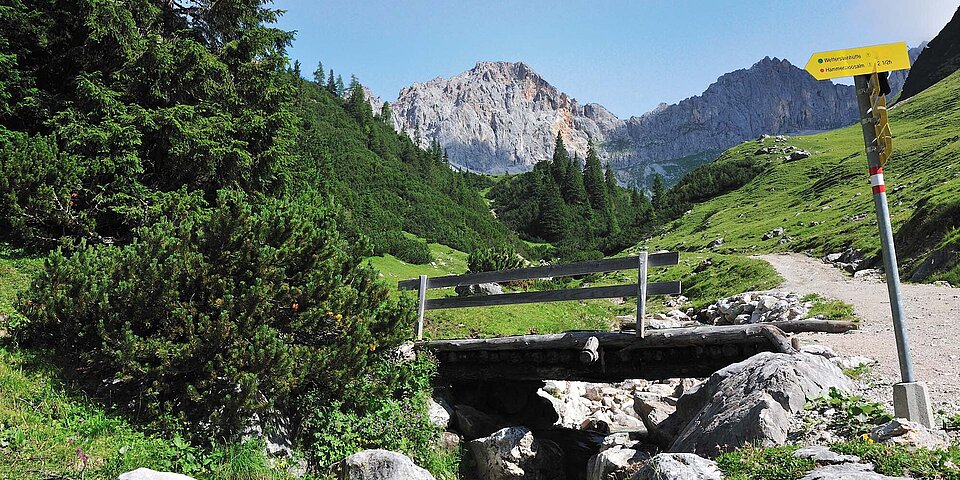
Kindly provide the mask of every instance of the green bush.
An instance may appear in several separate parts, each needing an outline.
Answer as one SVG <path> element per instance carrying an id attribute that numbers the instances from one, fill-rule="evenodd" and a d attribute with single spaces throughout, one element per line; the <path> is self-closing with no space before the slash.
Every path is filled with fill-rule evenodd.
<path id="1" fill-rule="evenodd" d="M 22 338 L 32 344 L 54 348 L 63 365 L 77 371 L 91 392 L 125 406 L 168 430 L 183 425 L 195 438 L 232 437 L 255 414 L 296 406 L 293 401 L 306 391 L 325 398 L 335 397 L 349 380 L 365 375 L 374 348 L 399 344 L 402 325 L 412 325 L 411 308 L 388 302 L 387 289 L 376 282 L 376 273 L 346 253 L 346 246 L 338 235 L 334 212 L 311 195 L 292 202 L 259 197 L 250 203 L 241 193 L 222 191 L 215 207 L 202 209 L 202 199 L 181 193 L 169 195 L 152 225 L 138 230 L 136 240 L 123 247 L 79 244 L 72 253 L 52 252 L 21 307 L 29 321 Z"/>
<path id="2" fill-rule="evenodd" d="M 433 257 L 429 247 L 425 241 L 414 237 L 410 237 L 399 231 L 387 231 L 379 235 L 373 239 L 374 245 L 373 255 L 379 256 L 388 253 L 405 262 L 420 265 L 427 264 L 433 261 Z"/>
<path id="3" fill-rule="evenodd" d="M 476 250 L 470 253 L 467 260 L 469 272 L 480 272 L 504 270 L 518 268 L 522 267 L 524 262 L 522 257 L 509 247 L 492 247 L 494 248 L 480 249 Z"/>

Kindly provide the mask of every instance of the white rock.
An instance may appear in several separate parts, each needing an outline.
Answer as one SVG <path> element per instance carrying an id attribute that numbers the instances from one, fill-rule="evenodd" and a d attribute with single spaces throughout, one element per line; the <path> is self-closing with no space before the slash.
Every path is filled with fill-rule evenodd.
<path id="1" fill-rule="evenodd" d="M 441 398 L 435 399 L 431 397 L 428 401 L 428 418 L 433 425 L 441 429 L 447 429 L 454 411 L 445 400 Z"/>
<path id="2" fill-rule="evenodd" d="M 803 480 L 907 480 L 906 477 L 891 477 L 879 474 L 873 471 L 873 465 L 869 464 L 853 463 L 847 463 L 838 465 L 829 465 L 817 468 L 800 479 Z"/>
<path id="3" fill-rule="evenodd" d="M 722 474 L 713 461 L 688 453 L 662 453 L 655 456 L 633 476 L 631 480 L 721 480 Z"/>
<path id="4" fill-rule="evenodd" d="M 826 358 L 831 359 L 837 356 L 833 349 L 829 346 L 816 344 L 812 344 L 810 345 L 804 345 L 800 348 L 800 352 L 821 356 Z"/>
<path id="5" fill-rule="evenodd" d="M 146 468 L 138 468 L 138 469 L 118 475 L 118 480 L 196 480 L 191 477 L 181 474 L 166 472 L 161 472 Z"/>
<path id="6" fill-rule="evenodd" d="M 410 458 L 402 454 L 385 450 L 365 450 L 345 458 L 336 468 L 341 474 L 339 478 L 345 478 L 351 480 L 435 480 L 433 476 L 426 470 L 414 464 Z"/>
<path id="7" fill-rule="evenodd" d="M 609 474 L 624 467 L 641 462 L 650 458 L 649 454 L 635 450 L 624 448 L 613 448 L 601 452 L 597 455 L 593 456 L 588 460 L 586 478 L 588 480 L 606 480 Z"/>
<path id="8" fill-rule="evenodd" d="M 524 427 L 509 427 L 500 430 L 487 437 L 471 441 L 467 445 L 477 465 L 477 472 L 481 480 L 534 479 L 548 479 L 562 476 L 563 462 L 561 453 L 555 444 L 537 441 L 530 431 Z"/>
<path id="9" fill-rule="evenodd" d="M 869 438 L 875 442 L 896 443 L 907 445 L 914 447 L 920 447 L 931 449 L 943 448 L 949 446 L 949 440 L 928 429 L 921 424 L 901 418 L 896 418 L 888 422 L 874 428 L 869 434 Z"/>
<path id="10" fill-rule="evenodd" d="M 854 463 L 860 462 L 860 457 L 853 455 L 845 455 L 834 452 L 823 446 L 817 445 L 797 449 L 799 450 L 794 451 L 794 456 L 798 458 L 804 458 L 816 461 L 818 465 L 831 464 Z"/>

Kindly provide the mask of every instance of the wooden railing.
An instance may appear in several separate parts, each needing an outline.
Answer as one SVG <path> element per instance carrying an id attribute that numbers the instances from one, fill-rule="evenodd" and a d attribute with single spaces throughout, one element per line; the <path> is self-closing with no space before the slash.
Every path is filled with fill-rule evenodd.
<path id="1" fill-rule="evenodd" d="M 624 297 L 637 297 L 637 336 L 644 337 L 644 324 L 645 302 L 648 295 L 679 294 L 681 290 L 681 282 L 647 282 L 647 267 L 678 265 L 679 255 L 675 252 L 649 254 L 642 252 L 638 256 L 614 258 L 565 264 L 437 277 L 422 275 L 418 278 L 397 282 L 400 290 L 418 290 L 418 321 L 416 331 L 418 341 L 422 339 L 425 310 L 578 300 Z M 638 269 L 638 284 L 514 293 L 480 296 L 451 297 L 435 299 L 426 299 L 426 291 L 431 289 L 496 282 L 502 282 L 611 272 L 631 269 Z"/>

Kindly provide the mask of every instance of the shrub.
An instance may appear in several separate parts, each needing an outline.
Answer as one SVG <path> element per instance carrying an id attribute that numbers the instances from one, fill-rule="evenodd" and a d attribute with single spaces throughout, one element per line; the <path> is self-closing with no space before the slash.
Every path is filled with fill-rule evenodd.
<path id="1" fill-rule="evenodd" d="M 287 407 L 304 392 L 331 398 L 350 380 L 366 374 L 370 350 L 399 343 L 402 325 L 412 325 L 411 308 L 388 302 L 387 289 L 375 281 L 377 274 L 346 253 L 344 242 L 339 238 L 334 211 L 310 195 L 291 202 L 260 197 L 250 203 L 241 193 L 221 191 L 215 207 L 204 208 L 201 198 L 183 193 L 169 194 L 152 226 L 139 229 L 135 241 L 122 247 L 78 244 L 71 252 L 53 251 L 21 308 L 30 321 L 22 335 L 26 342 L 54 348 L 63 365 L 73 368 L 93 393 L 123 405 L 165 428 L 183 424 L 196 439 L 236 435 L 253 415 Z"/>
<path id="2" fill-rule="evenodd" d="M 468 270 L 475 273 L 477 272 L 494 271 L 518 268 L 522 267 L 524 262 L 522 257 L 509 247 L 495 247 L 491 248 L 474 250 L 468 257 Z"/>
<path id="3" fill-rule="evenodd" d="M 398 231 L 385 232 L 377 241 L 381 245 L 375 249 L 379 254 L 388 253 L 405 262 L 420 265 L 427 264 L 433 261 L 432 254 L 429 247 L 425 241 L 413 237 L 409 237 Z"/>

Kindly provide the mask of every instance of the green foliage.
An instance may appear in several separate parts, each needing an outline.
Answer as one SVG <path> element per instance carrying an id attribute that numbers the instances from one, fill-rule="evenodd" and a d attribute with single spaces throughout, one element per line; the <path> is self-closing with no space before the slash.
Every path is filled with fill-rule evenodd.
<path id="1" fill-rule="evenodd" d="M 787 445 L 778 447 L 766 448 L 751 446 L 746 446 L 732 452 L 724 453 L 717 458 L 717 464 L 726 479 L 733 480 L 795 480 L 802 477 L 809 471 L 815 468 L 816 464 L 813 460 L 795 457 L 792 453 L 800 447 L 797 445 Z"/>
<path id="2" fill-rule="evenodd" d="M 426 242 L 415 237 L 406 235 L 402 232 L 396 231 L 386 231 L 372 238 L 374 245 L 373 255 L 380 256 L 386 254 L 390 254 L 405 262 L 420 265 L 427 264 L 433 261 L 433 257 L 429 247 Z"/>
<path id="3" fill-rule="evenodd" d="M 467 260 L 468 272 L 476 273 L 480 272 L 495 271 L 519 268 L 523 266 L 524 262 L 523 258 L 512 249 L 505 247 L 493 247 L 495 248 L 482 249 L 476 250 L 470 254 Z"/>
<path id="4" fill-rule="evenodd" d="M 349 256 L 336 230 L 335 217 L 313 197 L 288 202 L 259 197 L 254 203 L 233 192 L 222 192 L 215 208 L 194 208 L 195 197 L 172 195 L 153 225 L 139 229 L 137 238 L 124 248 L 79 245 L 74 254 L 52 253 L 22 307 L 30 322 L 24 336 L 32 344 L 53 347 L 63 363 L 84 372 L 83 380 L 95 384 L 98 395 L 131 407 L 159 425 L 184 422 L 197 439 L 223 435 L 230 439 L 253 414 L 290 406 L 290 402 L 306 391 L 334 392 L 348 379 L 364 374 L 369 348 L 399 343 L 402 326 L 410 325 L 410 310 L 387 302 L 387 290 L 375 283 L 376 274 Z"/>
<path id="5" fill-rule="evenodd" d="M 48 355 L 29 352 L 16 352 L 0 347 L 0 478 L 40 480 L 47 478 L 116 478 L 119 474 L 141 467 L 164 471 L 177 471 L 199 478 L 222 479 L 284 479 L 289 477 L 282 470 L 268 467 L 260 445 L 254 442 L 218 446 L 208 451 L 201 450 L 174 434 L 166 438 L 142 433 L 122 417 L 105 412 L 102 407 L 73 391 L 58 380 L 55 370 L 45 359 Z"/>
<path id="6" fill-rule="evenodd" d="M 344 388 L 344 395 L 340 398 L 326 400 L 310 396 L 304 405 L 308 410 L 303 426 L 312 436 L 308 441 L 308 450 L 312 464 L 322 471 L 327 470 L 343 458 L 365 449 L 384 449 L 406 453 L 419 465 L 429 470 L 438 478 L 454 478 L 459 458 L 455 455 L 441 451 L 439 440 L 441 431 L 430 423 L 426 408 L 426 400 L 432 391 L 428 379 L 437 371 L 434 359 L 422 355 L 411 361 L 381 357 L 372 366 L 368 375 L 351 380 Z"/>
<path id="7" fill-rule="evenodd" d="M 276 19 L 277 11 L 263 8 L 260 1 L 216 3 L 209 8 L 182 7 L 177 3 L 111 2 L 74 2 L 67 5 L 16 0 L 14 8 L 0 8 L 0 54 L 7 72 L 0 88 L 0 236 L 41 247 L 55 246 L 61 236 L 97 243 L 126 242 L 164 192 L 185 188 L 200 191 L 211 202 L 220 188 L 238 188 L 250 192 L 276 192 L 283 188 L 294 124 L 289 107 L 290 88 L 285 71 L 284 49 L 292 34 L 265 25 Z"/>
<path id="8" fill-rule="evenodd" d="M 457 172 L 451 169 L 440 146 L 435 143 L 425 150 L 419 148 L 404 134 L 399 134 L 386 122 L 374 118 L 358 84 L 345 103 L 319 86 L 308 82 L 304 87 L 300 103 L 301 127 L 296 143 L 299 159 L 292 177 L 293 189 L 318 188 L 327 196 L 335 199 L 346 211 L 345 228 L 353 229 L 370 238 L 375 253 L 399 253 L 397 235 L 401 231 L 413 234 L 431 243 L 441 243 L 463 251 L 499 245 L 522 247 L 514 234 L 491 214 L 478 189 L 488 181 L 477 175 Z M 419 254 L 417 261 L 426 260 Z"/>
<path id="9" fill-rule="evenodd" d="M 809 294 L 803 298 L 803 302 L 812 302 L 813 304 L 806 318 L 818 317 L 830 320 L 851 321 L 859 321 L 859 319 L 855 314 L 853 306 L 837 299 L 825 298 L 817 294 Z"/>
<path id="10" fill-rule="evenodd" d="M 832 445 L 831 450 L 844 454 L 857 455 L 864 461 L 874 465 L 878 473 L 890 476 L 901 476 L 937 480 L 960 480 L 960 445 L 955 444 L 945 449 L 930 450 L 925 448 L 913 448 L 909 446 L 894 443 L 886 444 L 879 444 L 863 439 L 857 439 Z"/>
<path id="11" fill-rule="evenodd" d="M 874 426 L 893 420 L 893 415 L 886 411 L 882 404 L 875 402 L 871 402 L 859 396 L 846 394 L 832 386 L 828 391 L 818 398 L 810 400 L 804 408 L 809 409 L 816 409 L 822 411 L 831 409 L 835 412 L 830 418 L 828 426 L 831 430 L 837 432 L 846 437 L 854 437 L 870 431 Z"/>
<path id="12" fill-rule="evenodd" d="M 20 248 L 14 248 L 7 244 L 0 243 L 0 341 L 8 335 L 10 330 L 20 327 L 26 320 L 14 306 L 18 295 L 29 288 L 32 278 L 42 267 L 42 259 L 27 254 Z"/>
<path id="13" fill-rule="evenodd" d="M 531 172 L 503 177 L 488 193 L 499 218 L 527 240 L 537 242 L 551 242 L 557 249 L 536 256 L 546 259 L 551 256 L 567 261 L 574 261 L 618 252 L 642 239 L 653 227 L 652 209 L 642 193 L 617 187 L 608 165 L 606 176 L 595 149 L 590 145 L 586 163 L 582 171 L 577 159 L 571 159 L 559 134 L 552 160 L 538 163 Z"/>

